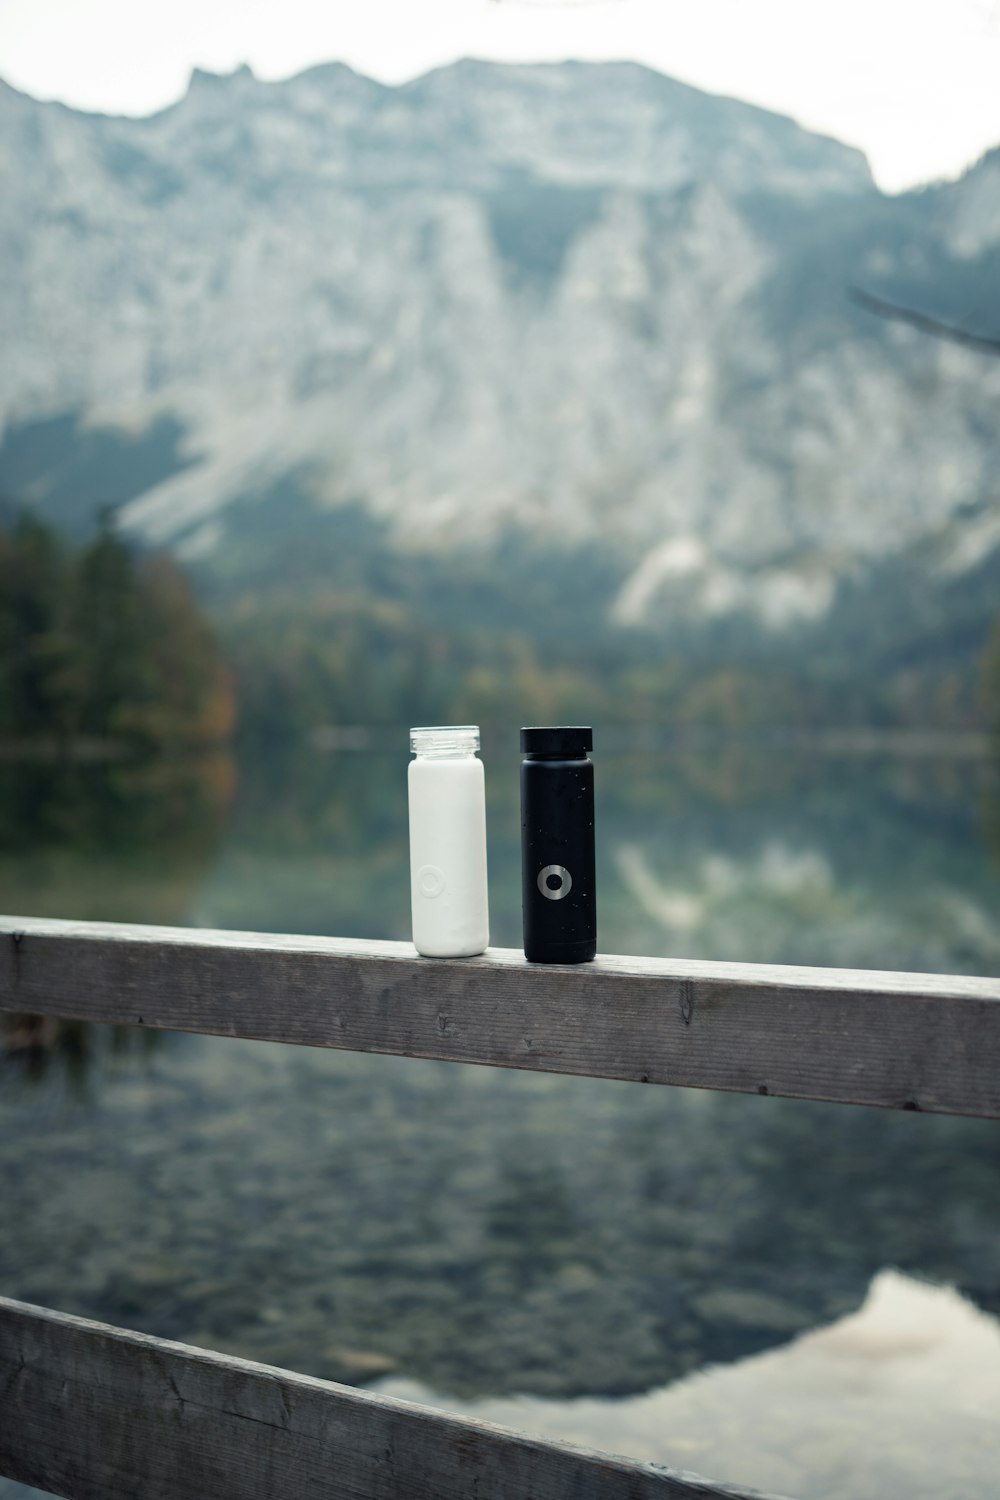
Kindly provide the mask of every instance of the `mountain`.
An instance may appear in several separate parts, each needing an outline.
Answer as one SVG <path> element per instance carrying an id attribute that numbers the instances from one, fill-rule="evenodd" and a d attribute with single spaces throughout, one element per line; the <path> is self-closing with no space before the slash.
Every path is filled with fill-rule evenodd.
<path id="1" fill-rule="evenodd" d="M 890 199 L 876 190 L 862 154 L 759 108 L 705 94 L 633 64 L 499 65 L 468 60 L 392 89 L 332 63 L 279 83 L 196 72 L 182 101 L 147 120 L 87 115 L 0 87 L 0 330 L 0 492 L 81 529 L 108 503 L 131 534 L 189 559 L 209 592 L 305 587 L 342 569 L 344 548 L 411 559 L 441 578 L 505 542 L 569 590 L 585 553 L 605 582 L 584 604 L 614 626 L 743 640 L 747 618 L 764 638 L 799 649 L 811 631 L 837 629 L 845 645 L 883 630 L 905 652 L 934 619 L 980 637 L 1000 580 L 1000 361 L 876 316 L 849 298 L 852 286 L 988 332 L 1000 332 L 1000 151 L 959 180 Z M 505 586 L 517 610 L 517 575 Z"/>

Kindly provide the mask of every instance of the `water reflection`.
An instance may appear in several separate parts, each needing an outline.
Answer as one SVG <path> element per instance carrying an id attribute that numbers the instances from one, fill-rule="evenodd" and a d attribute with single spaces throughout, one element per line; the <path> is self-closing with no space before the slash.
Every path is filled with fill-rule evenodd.
<path id="1" fill-rule="evenodd" d="M 170 760 L 0 761 L 0 908 L 14 914 L 170 924 L 183 922 L 223 830 L 236 785 L 235 765 L 227 754 Z M 22 1016 L 0 1017 L 0 1066 L 23 1068 L 36 1080 L 58 1071 L 76 1088 L 83 1087 L 95 1066 L 130 1055 L 145 1056 L 157 1043 L 156 1034 L 122 1027 L 104 1028 L 50 1017 Z"/>
<path id="2" fill-rule="evenodd" d="M 861 1310 L 772 1352 L 697 1374 L 671 1386 L 630 1399 L 582 1398 L 558 1402 L 520 1397 L 457 1403 L 414 1381 L 395 1377 L 379 1382 L 378 1390 L 400 1398 L 440 1405 L 517 1430 L 630 1456 L 810 1500 L 847 1496 L 854 1500 L 879 1500 L 904 1493 L 912 1500 L 976 1500 L 999 1491 L 1000 1326 L 952 1292 L 884 1270 L 874 1279 Z"/>
<path id="3" fill-rule="evenodd" d="M 461 1397 L 519 1391 L 551 1396 L 645 1391 L 707 1364 L 741 1359 L 857 1307 L 874 1273 L 887 1264 L 955 1286 L 984 1309 L 1000 1312 L 1000 1163 L 992 1124 L 496 1072 L 398 1059 L 353 1057 L 209 1039 L 175 1040 L 135 1072 L 114 1069 L 102 1081 L 99 1103 L 48 1105 L 31 1090 L 0 1100 L 0 1159 L 7 1211 L 0 1240 L 2 1283 L 22 1297 L 337 1378 L 369 1379 L 372 1359 Z"/>
<path id="4" fill-rule="evenodd" d="M 854 1313 L 886 1265 L 957 1288 L 977 1308 L 1000 1315 L 1000 1152 L 994 1124 L 469 1069 L 214 1040 L 170 1037 L 141 1062 L 130 1057 L 93 1072 L 86 1099 L 31 1085 L 19 1069 L 0 1072 L 0 1284 L 11 1295 L 342 1380 L 367 1382 L 387 1375 L 444 1393 L 454 1403 L 528 1394 L 548 1402 L 628 1396 L 659 1390 L 712 1365 L 741 1365 Z M 600 909 L 602 947 L 629 952 L 986 972 L 997 967 L 996 780 L 984 762 L 653 750 L 600 757 Z M 86 793 L 51 787 L 33 818 L 7 811 L 0 891 L 3 906 L 53 914 L 189 922 L 233 927 L 406 937 L 405 754 L 299 754 L 243 766 L 232 805 L 227 773 L 141 789 L 102 782 L 93 804 Z M 834 1379 L 816 1399 L 827 1406 L 830 1431 L 819 1432 L 789 1457 L 792 1477 L 716 1465 L 717 1451 L 672 1451 L 667 1460 L 796 1493 L 855 1494 L 842 1466 L 855 1440 L 853 1399 Z M 513 740 L 487 750 L 493 935 L 514 945 L 519 936 L 517 753 Z M 712 1402 L 738 1401 L 736 1389 L 698 1383 L 691 1442 L 712 1428 Z M 979 1491 L 989 1493 L 996 1455 L 980 1447 Z M 781 1425 L 757 1424 L 777 1463 Z M 737 1415 L 717 1407 L 721 1434 Z"/>
<path id="5" fill-rule="evenodd" d="M 1000 882 L 987 840 L 1000 821 L 998 777 L 984 759 L 820 754 L 815 748 L 781 754 L 735 745 L 598 754 L 600 937 L 604 951 L 958 972 L 991 972 L 1000 963 L 1000 930 L 994 918 Z M 188 917 L 198 924 L 406 938 L 409 931 L 404 754 L 294 752 L 280 766 L 269 760 L 244 767 L 229 833 Z M 513 737 L 487 744 L 491 922 L 494 943 L 516 947 L 520 941 L 517 751 Z"/>
<path id="6" fill-rule="evenodd" d="M 222 753 L 193 759 L 83 763 L 0 761 L 0 902 L 6 910 L 24 914 L 121 921 L 182 922 L 219 841 L 236 788 L 236 765 L 229 755 Z"/>
<path id="7" fill-rule="evenodd" d="M 131 1058 L 147 1056 L 160 1045 L 161 1035 L 157 1032 L 122 1026 L 96 1026 L 89 1023 L 50 1016 L 15 1014 L 4 1017 L 0 1025 L 0 1066 L 20 1067 L 31 1082 L 39 1083 L 57 1072 L 75 1092 L 85 1092 L 97 1067 Z"/>
<path id="8" fill-rule="evenodd" d="M 688 764 L 662 767 L 662 776 L 677 776 L 681 794 L 657 813 L 649 785 L 636 778 L 607 851 L 615 867 L 605 886 L 619 897 L 615 912 L 628 951 L 657 935 L 655 951 L 691 956 L 864 967 L 992 972 L 1000 960 L 1000 936 L 995 917 L 998 882 L 984 838 L 986 820 L 997 803 L 997 782 L 988 762 L 801 754 L 743 758 L 742 771 L 731 759 L 728 779 L 717 770 L 709 784 Z"/>

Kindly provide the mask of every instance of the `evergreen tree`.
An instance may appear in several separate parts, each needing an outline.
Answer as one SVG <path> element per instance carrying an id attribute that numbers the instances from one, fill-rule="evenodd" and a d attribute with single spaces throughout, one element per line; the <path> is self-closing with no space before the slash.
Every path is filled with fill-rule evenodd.
<path id="1" fill-rule="evenodd" d="M 177 566 L 167 558 L 151 558 L 140 565 L 115 531 L 109 513 L 102 516 L 97 536 L 77 555 L 68 554 L 48 527 L 30 516 L 20 516 L 6 533 L 0 528 L 0 733 L 14 740 L 36 742 L 55 738 L 68 747 L 80 740 L 128 739 L 135 746 L 155 748 L 168 744 L 216 741 L 229 735 L 235 718 L 231 679 L 209 627 Z"/>
<path id="2" fill-rule="evenodd" d="M 988 723 L 1000 740 L 1000 617 L 994 628 L 983 659 L 982 685 L 983 696 Z"/>
<path id="3" fill-rule="evenodd" d="M 98 535 L 83 551 L 74 570 L 70 623 L 78 668 L 83 686 L 83 703 L 79 726 L 84 735 L 109 736 L 128 727 L 138 708 L 146 703 L 155 688 L 144 653 L 143 609 L 131 555 L 114 531 L 109 514 L 102 514 Z"/>
<path id="4" fill-rule="evenodd" d="M 68 572 L 66 560 L 52 532 L 40 522 L 22 514 L 6 534 L 0 532 L 0 725 L 4 732 L 22 735 L 47 734 L 63 730 L 68 703 L 64 699 L 67 642 L 61 627 Z"/>
<path id="5" fill-rule="evenodd" d="M 211 627 L 200 610 L 181 569 L 168 555 L 158 554 L 147 560 L 139 575 L 143 613 L 143 663 L 153 693 L 146 696 L 141 727 L 153 740 L 219 741 L 229 736 L 235 724 L 236 708 L 232 675 L 217 646 Z"/>

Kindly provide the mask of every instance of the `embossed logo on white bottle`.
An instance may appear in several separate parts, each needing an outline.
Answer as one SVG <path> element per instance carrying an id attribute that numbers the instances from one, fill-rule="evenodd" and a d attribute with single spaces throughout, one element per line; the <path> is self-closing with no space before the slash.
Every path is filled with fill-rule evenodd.
<path id="1" fill-rule="evenodd" d="M 439 896 L 444 892 L 446 885 L 446 880 L 442 871 L 434 865 L 426 864 L 419 869 L 417 877 L 417 884 L 420 894 L 428 899 L 433 899 Z"/>

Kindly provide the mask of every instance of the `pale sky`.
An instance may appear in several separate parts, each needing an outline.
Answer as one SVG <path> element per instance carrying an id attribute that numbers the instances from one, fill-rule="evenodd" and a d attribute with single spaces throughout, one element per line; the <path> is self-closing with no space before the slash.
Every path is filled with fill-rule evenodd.
<path id="1" fill-rule="evenodd" d="M 312 64 L 337 59 L 386 82 L 399 82 L 462 56 L 503 60 L 634 59 L 708 91 L 726 93 L 795 117 L 800 123 L 865 149 L 879 183 L 889 191 L 957 173 L 1000 139 L 1000 0 L 601 0 L 158 0 L 0 0 L 0 77 L 35 96 L 111 113 L 146 114 L 181 96 L 193 65 L 223 73 L 246 61 L 262 79 L 284 78 Z"/>

